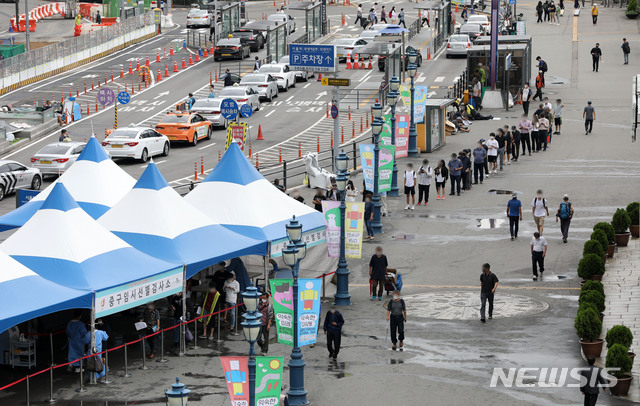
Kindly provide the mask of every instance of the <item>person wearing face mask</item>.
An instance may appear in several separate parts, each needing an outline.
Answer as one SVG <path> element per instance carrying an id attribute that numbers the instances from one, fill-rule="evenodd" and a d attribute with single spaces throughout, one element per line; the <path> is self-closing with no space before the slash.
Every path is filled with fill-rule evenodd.
<path id="1" fill-rule="evenodd" d="M 482 265 L 482 273 L 480 277 L 481 287 L 481 307 L 480 311 L 481 315 L 481 322 L 485 323 L 485 310 L 486 302 L 489 301 L 489 307 L 488 311 L 489 315 L 489 319 L 492 319 L 494 293 L 497 288 L 499 280 L 496 275 L 491 272 L 490 268 L 490 264 L 486 263 Z"/>
<path id="2" fill-rule="evenodd" d="M 327 337 L 327 348 L 329 352 L 329 357 L 336 361 L 341 345 L 341 330 L 344 323 L 344 319 L 341 313 L 337 310 L 334 304 L 326 314 L 324 322 L 324 333 Z"/>
<path id="3" fill-rule="evenodd" d="M 147 306 L 143 313 L 142 317 L 140 321 L 146 323 L 146 328 L 143 333 L 145 335 L 149 335 L 157 331 L 160 327 L 160 315 L 159 311 L 155 307 L 155 302 L 150 302 Z M 148 359 L 154 359 L 156 352 L 156 344 L 157 334 L 156 336 L 148 337 L 146 341 L 149 348 Z"/>
<path id="4" fill-rule="evenodd" d="M 400 292 L 394 290 L 393 296 L 393 300 L 388 303 L 387 310 L 386 320 L 390 322 L 391 339 L 392 343 L 392 349 L 396 351 L 398 340 L 400 349 L 403 349 L 404 333 L 404 323 L 406 323 L 406 308 L 404 300 L 400 298 Z"/>
<path id="5" fill-rule="evenodd" d="M 377 297 L 380 302 L 382 299 L 382 294 L 386 276 L 388 264 L 387 257 L 382 253 L 383 249 L 379 245 L 376 249 L 375 253 L 372 257 L 369 264 L 369 274 L 372 282 L 371 287 L 371 293 L 372 295 L 370 299 L 372 301 L 376 299 L 376 289 L 377 291 Z"/>
<path id="6" fill-rule="evenodd" d="M 262 356 L 267 355 L 269 347 L 269 334 L 270 330 L 271 322 L 274 318 L 274 313 L 273 306 L 269 302 L 268 298 L 269 296 L 267 292 L 262 293 L 260 302 L 257 309 L 261 314 L 261 323 L 262 321 L 261 334 L 258 343 L 260 345 L 262 352 Z"/>
<path id="7" fill-rule="evenodd" d="M 234 330 L 236 319 L 237 310 L 236 305 L 237 301 L 237 297 L 240 292 L 240 285 L 238 281 L 237 282 L 233 273 L 224 284 L 225 298 L 228 316 L 229 316 L 229 324 L 231 335 L 239 335 Z"/>
<path id="8" fill-rule="evenodd" d="M 210 333 L 208 337 L 209 340 L 213 340 L 213 335 L 215 328 L 214 319 L 211 315 L 216 309 L 220 298 L 220 294 L 216 289 L 214 283 L 210 284 L 203 304 L 200 312 L 200 316 L 209 315 L 208 317 L 204 317 L 199 319 L 204 325 L 203 330 L 203 335 L 199 338 L 207 338 L 207 327 L 210 327 Z"/>

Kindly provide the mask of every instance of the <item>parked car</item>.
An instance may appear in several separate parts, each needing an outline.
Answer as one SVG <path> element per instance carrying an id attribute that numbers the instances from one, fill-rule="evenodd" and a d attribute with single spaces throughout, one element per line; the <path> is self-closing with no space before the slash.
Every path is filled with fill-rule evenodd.
<path id="1" fill-rule="evenodd" d="M 211 16 L 207 10 L 203 10 L 198 8 L 193 8 L 189 10 L 186 19 L 186 28 L 189 28 L 197 26 L 204 26 L 209 27 L 211 23 Z"/>
<path id="2" fill-rule="evenodd" d="M 277 80 L 272 75 L 264 73 L 249 73 L 244 75 L 240 83 L 243 86 L 250 86 L 257 91 L 261 99 L 265 99 L 271 102 L 273 98 L 278 96 L 278 87 Z"/>
<path id="3" fill-rule="evenodd" d="M 259 50 L 264 48 L 265 40 L 264 36 L 257 29 L 255 33 L 254 30 L 240 28 L 235 30 L 231 35 L 235 38 L 243 38 L 250 46 L 250 50 L 253 52 L 258 52 Z"/>
<path id="4" fill-rule="evenodd" d="M 51 175 L 58 176 L 64 173 L 75 161 L 86 145 L 85 142 L 58 142 L 46 145 L 41 149 L 30 159 L 32 167 L 38 168 L 43 176 Z"/>
<path id="5" fill-rule="evenodd" d="M 295 75 L 292 71 L 290 71 L 289 65 L 272 63 L 270 64 L 263 64 L 259 70 L 259 73 L 267 73 L 272 75 L 277 81 L 279 90 L 288 91 L 288 87 L 295 87 L 296 82 Z"/>
<path id="6" fill-rule="evenodd" d="M 236 59 L 241 60 L 245 58 L 250 56 L 250 47 L 248 43 L 243 41 L 239 38 L 226 38 L 218 41 L 214 50 L 214 61 L 218 61 L 222 59 Z"/>
<path id="7" fill-rule="evenodd" d="M 26 189 L 39 190 L 42 184 L 42 176 L 38 168 L 29 168 L 15 161 L 3 159 L 0 159 L 0 201 L 8 194 L 14 192 L 18 189 Z"/>
<path id="8" fill-rule="evenodd" d="M 169 141 L 185 141 L 195 146 L 200 139 L 210 140 L 212 133 L 212 124 L 202 116 L 196 113 L 177 111 L 167 113 L 159 122 L 155 128 L 158 132 L 167 136 Z"/>
<path id="9" fill-rule="evenodd" d="M 128 158 L 137 159 L 143 162 L 147 162 L 150 157 L 157 155 L 168 156 L 170 149 L 168 137 L 148 127 L 138 126 L 131 126 L 116 129 L 111 131 L 102 143 L 103 149 L 113 158 Z"/>
<path id="10" fill-rule="evenodd" d="M 267 21 L 270 21 L 287 22 L 287 15 L 283 13 L 278 13 L 267 16 Z M 290 15 L 288 17 L 288 34 L 295 32 L 296 28 L 295 18 Z"/>
<path id="11" fill-rule="evenodd" d="M 422 63 L 422 59 L 421 50 L 410 46 L 405 47 L 405 52 L 403 56 L 403 62 L 402 69 L 407 70 L 409 64 L 409 60 L 408 56 L 411 51 L 417 52 L 416 66 L 420 67 Z M 387 57 L 384 55 L 380 55 L 378 58 L 378 67 L 379 71 L 384 71 L 386 66 L 386 61 Z"/>
<path id="12" fill-rule="evenodd" d="M 238 74 L 230 72 L 229 73 L 231 80 L 232 85 L 237 84 L 238 84 L 241 82 L 242 76 Z M 225 74 L 226 73 L 221 74 L 224 76 Z M 222 81 L 224 81 L 223 78 Z"/>
<path id="13" fill-rule="evenodd" d="M 491 24 L 488 16 L 480 14 L 473 14 L 475 15 L 470 15 L 466 22 L 468 24 L 480 24 L 488 35 L 491 31 Z"/>
<path id="14" fill-rule="evenodd" d="M 205 120 L 210 122 L 212 127 L 219 127 L 226 128 L 228 125 L 228 120 L 223 117 L 221 113 L 220 106 L 223 99 L 219 97 L 209 97 L 198 99 L 188 112 L 198 114 L 204 118 Z"/>
<path id="15" fill-rule="evenodd" d="M 240 108 L 243 104 L 247 104 L 251 106 L 254 112 L 260 110 L 260 104 L 258 91 L 254 90 L 252 86 L 234 86 L 232 87 L 226 87 L 220 92 L 219 97 L 223 99 L 229 98 L 235 100 Z"/>
<path id="16" fill-rule="evenodd" d="M 357 37 L 354 38 L 350 37 L 347 38 L 340 38 L 335 40 L 333 44 L 336 49 L 336 54 L 339 61 L 346 61 L 348 55 L 351 54 L 351 61 L 354 61 L 354 54 L 360 54 L 360 50 L 368 44 L 367 40 Z"/>
<path id="17" fill-rule="evenodd" d="M 279 60 L 279 64 L 285 64 L 289 66 L 290 71 L 294 73 L 296 80 L 304 81 L 304 82 L 308 81 L 309 78 L 315 77 L 315 72 L 311 71 L 307 71 L 301 70 L 294 68 L 289 65 L 290 59 L 289 55 L 285 55 Z"/>
<path id="18" fill-rule="evenodd" d="M 373 25 L 367 29 L 363 30 L 361 34 L 360 33 L 359 38 L 366 40 L 368 42 L 373 41 L 376 36 L 380 35 L 379 31 L 380 31 L 388 27 L 391 24 L 375 24 Z"/>
<path id="19" fill-rule="evenodd" d="M 446 52 L 446 58 L 455 55 L 460 55 L 467 56 L 467 50 L 472 46 L 471 40 L 467 34 L 455 34 L 450 36 L 447 43 Z"/>
<path id="20" fill-rule="evenodd" d="M 483 35 L 484 35 L 484 28 L 479 24 L 472 24 L 466 23 L 468 24 L 464 24 L 460 27 L 459 34 L 466 34 L 472 41 Z"/>

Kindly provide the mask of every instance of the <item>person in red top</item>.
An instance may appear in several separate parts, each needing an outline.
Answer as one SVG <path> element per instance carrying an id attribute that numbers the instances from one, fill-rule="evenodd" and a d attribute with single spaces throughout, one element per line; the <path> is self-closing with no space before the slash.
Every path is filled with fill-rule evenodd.
<path id="1" fill-rule="evenodd" d="M 542 100 L 542 88 L 545 86 L 543 72 L 539 70 L 539 74 L 536 78 L 535 87 L 536 85 L 536 92 L 532 99 L 530 100 L 534 100 L 538 97 L 541 102 Z"/>

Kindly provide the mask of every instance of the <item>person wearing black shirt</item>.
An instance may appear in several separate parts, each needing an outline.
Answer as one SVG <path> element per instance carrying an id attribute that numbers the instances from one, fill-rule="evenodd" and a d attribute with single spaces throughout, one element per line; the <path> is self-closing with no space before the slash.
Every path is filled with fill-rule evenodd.
<path id="1" fill-rule="evenodd" d="M 498 151 L 498 158 L 500 166 L 500 171 L 502 171 L 503 170 L 506 141 L 506 137 L 503 130 L 499 128 L 497 131 L 497 135 L 496 135 L 495 139 L 498 143 L 499 146 Z"/>
<path id="2" fill-rule="evenodd" d="M 599 64 L 601 60 L 602 56 L 602 52 L 600 46 L 599 48 L 599 43 L 596 43 L 594 48 L 592 48 L 590 52 L 591 52 L 593 65 L 593 71 L 598 72 Z"/>
<path id="3" fill-rule="evenodd" d="M 589 367 L 580 371 L 580 375 L 585 378 L 581 380 L 580 390 L 584 396 L 584 405 L 595 406 L 601 386 L 606 393 L 606 385 L 607 383 L 603 377 L 600 368 L 594 366 L 595 361 L 595 357 L 588 355 L 587 360 Z"/>
<path id="4" fill-rule="evenodd" d="M 326 314 L 323 327 L 324 333 L 327 337 L 327 348 L 329 352 L 329 356 L 335 361 L 340 350 L 341 342 L 341 330 L 344 323 L 344 319 L 341 313 L 337 310 L 334 304 Z"/>
<path id="5" fill-rule="evenodd" d="M 323 189 L 317 188 L 313 200 L 314 207 L 317 211 L 322 212 L 322 201 L 327 199 L 326 198 L 326 197 L 322 190 Z"/>
<path id="6" fill-rule="evenodd" d="M 225 303 L 225 299 L 224 284 L 226 280 L 233 276 L 230 272 L 226 270 L 226 265 L 224 261 L 219 264 L 221 268 L 213 274 L 212 278 L 215 286 L 216 291 L 219 292 L 220 296 L 218 303 Z"/>
<path id="7" fill-rule="evenodd" d="M 178 292 L 177 294 L 173 295 L 168 298 L 170 308 L 173 310 L 173 325 L 176 326 L 180 323 L 183 313 L 183 299 L 182 292 Z M 173 328 L 174 344 L 176 347 L 179 342 L 179 338 L 180 328 Z"/>
<path id="8" fill-rule="evenodd" d="M 516 126 L 514 124 L 511 128 L 512 140 L 512 159 L 517 162 L 519 157 L 519 151 L 521 140 L 521 135 Z"/>
<path id="9" fill-rule="evenodd" d="M 370 300 L 376 300 L 376 286 L 377 288 L 377 297 L 380 302 L 382 299 L 382 293 L 387 271 L 388 264 L 387 257 L 382 254 L 383 248 L 379 246 L 376 249 L 376 254 L 372 256 L 369 265 L 369 274 L 372 281 L 371 293 L 372 295 Z"/>
<path id="10" fill-rule="evenodd" d="M 482 273 L 480 277 L 481 287 L 481 307 L 480 311 L 481 315 L 481 322 L 485 323 L 485 307 L 488 299 L 489 305 L 489 319 L 492 319 L 493 305 L 494 294 L 499 282 L 497 276 L 490 271 L 490 264 L 486 263 L 482 265 Z"/>

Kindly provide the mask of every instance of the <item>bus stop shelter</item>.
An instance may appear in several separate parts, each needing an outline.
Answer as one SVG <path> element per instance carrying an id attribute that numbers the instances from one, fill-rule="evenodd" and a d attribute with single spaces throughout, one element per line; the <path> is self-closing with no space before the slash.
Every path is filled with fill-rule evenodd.
<path id="1" fill-rule="evenodd" d="M 413 8 L 418 9 L 418 15 L 421 20 L 423 10 L 428 11 L 429 19 L 429 23 L 431 27 L 435 28 L 431 44 L 434 53 L 444 44 L 444 40 L 453 33 L 454 28 L 453 17 L 451 11 L 451 3 L 448 1 L 426 1 Z"/>
<path id="2" fill-rule="evenodd" d="M 424 122 L 416 124 L 417 130 L 417 147 L 422 152 L 433 152 L 445 145 L 446 141 L 445 137 L 446 121 L 446 108 L 454 103 L 455 99 L 426 99 L 425 118 Z"/>
<path id="3" fill-rule="evenodd" d="M 305 32 L 306 38 L 296 40 L 295 42 L 302 43 L 300 42 L 311 43 L 316 39 L 322 36 L 322 15 L 321 2 L 315 2 L 305 1 L 296 3 L 292 2 L 288 7 L 289 10 L 305 11 Z"/>

